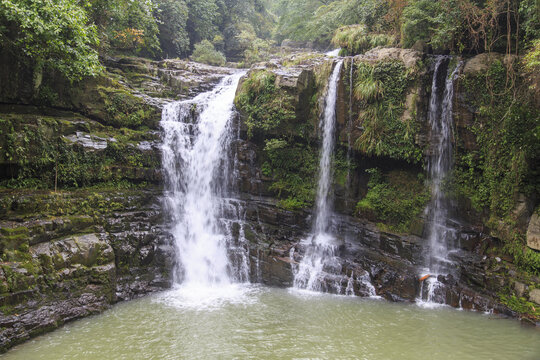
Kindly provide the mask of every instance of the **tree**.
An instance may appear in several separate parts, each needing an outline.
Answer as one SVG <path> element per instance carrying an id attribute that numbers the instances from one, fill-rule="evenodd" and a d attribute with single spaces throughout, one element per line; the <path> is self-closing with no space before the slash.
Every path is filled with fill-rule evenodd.
<path id="1" fill-rule="evenodd" d="M 166 56 L 177 57 L 184 55 L 189 51 L 190 39 L 187 31 L 188 9 L 187 4 L 182 0 L 158 0 L 157 2 L 158 8 L 155 13 L 156 18 L 159 20 L 158 26 L 160 31 L 159 36 L 162 51 Z"/>
<path id="2" fill-rule="evenodd" d="M 71 81 L 79 80 L 86 76 L 96 76 L 101 70 L 97 52 L 94 47 L 98 45 L 98 39 L 95 26 L 88 24 L 88 16 L 76 0 L 68 0 L 47 1 L 42 0 L 0 0 L 0 23 L 5 24 L 0 30 L 2 41 L 2 47 L 12 52 L 18 60 L 30 63 L 34 69 L 34 86 L 36 90 L 40 86 L 43 69 L 57 70 Z"/>
<path id="3" fill-rule="evenodd" d="M 189 11 L 189 15 L 187 23 L 187 30 L 190 35 L 191 43 L 194 44 L 204 40 L 212 40 L 218 32 L 219 14 L 219 7 L 215 0 L 188 0 L 187 4 Z"/>
<path id="4" fill-rule="evenodd" d="M 220 52 L 215 49 L 212 43 L 208 40 L 204 40 L 196 45 L 191 58 L 195 61 L 212 65 L 221 66 L 225 64 L 226 60 L 225 56 Z"/>

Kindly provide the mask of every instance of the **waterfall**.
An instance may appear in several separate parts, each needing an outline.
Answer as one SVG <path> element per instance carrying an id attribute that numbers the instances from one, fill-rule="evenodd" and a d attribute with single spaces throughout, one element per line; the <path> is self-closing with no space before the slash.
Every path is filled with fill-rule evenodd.
<path id="1" fill-rule="evenodd" d="M 448 252 L 452 249 L 455 238 L 455 229 L 448 225 L 451 205 L 444 193 L 443 185 L 453 165 L 453 147 L 452 143 L 453 131 L 453 108 L 454 86 L 455 80 L 462 66 L 460 61 L 453 70 L 446 66 L 451 58 L 439 55 L 436 59 L 432 85 L 432 92 L 430 100 L 428 118 L 430 126 L 430 140 L 432 149 L 428 158 L 428 172 L 431 183 L 431 201 L 427 209 L 428 218 L 427 237 L 430 246 L 429 263 L 429 272 L 436 274 L 443 272 L 449 272 L 451 263 L 448 258 Z M 434 293 L 439 286 L 436 279 L 428 279 L 428 301 L 432 301 Z M 443 82 L 440 78 L 443 73 L 446 75 Z M 444 82 L 444 90 L 438 86 Z"/>
<path id="2" fill-rule="evenodd" d="M 354 79 L 354 57 L 351 57 L 350 71 L 349 76 L 349 107 L 348 111 L 347 134 L 347 162 L 350 164 L 352 160 L 352 137 L 353 115 L 353 101 Z M 347 168 L 347 193 L 346 193 L 349 198 L 351 197 L 350 191 L 351 185 L 351 169 L 349 165 Z"/>
<path id="3" fill-rule="evenodd" d="M 307 248 L 294 279 L 294 287 L 317 291 L 324 291 L 325 287 L 321 274 L 325 269 L 339 266 L 335 255 L 336 249 L 334 237 L 329 233 L 330 221 L 332 214 L 332 200 L 330 194 L 330 189 L 332 181 L 332 155 L 334 150 L 335 136 L 337 89 L 343 61 L 341 59 L 335 66 L 328 83 L 328 89 L 325 101 L 325 109 L 319 125 L 322 132 L 322 144 L 320 156 L 318 184 L 315 213 L 315 220 L 312 231 L 312 235 L 303 241 Z M 341 287 L 341 284 L 335 284 L 337 293 Z"/>
<path id="4" fill-rule="evenodd" d="M 225 285 L 239 281 L 247 281 L 247 256 L 243 247 L 235 243 L 230 224 L 223 216 L 224 212 L 232 213 L 238 205 L 224 198 L 226 194 L 232 165 L 228 155 L 231 142 L 236 135 L 231 123 L 234 115 L 233 101 L 238 82 L 243 73 L 236 73 L 224 78 L 213 90 L 199 95 L 191 100 L 177 102 L 166 105 L 163 111 L 161 125 L 164 135 L 162 148 L 163 170 L 166 186 L 164 199 L 166 208 L 171 220 L 171 228 L 176 248 L 177 264 L 174 275 L 174 283 L 186 285 L 193 284 L 207 287 Z"/>

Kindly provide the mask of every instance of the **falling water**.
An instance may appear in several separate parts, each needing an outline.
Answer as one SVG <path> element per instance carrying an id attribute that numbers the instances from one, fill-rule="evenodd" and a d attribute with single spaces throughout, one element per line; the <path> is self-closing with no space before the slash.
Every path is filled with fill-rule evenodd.
<path id="1" fill-rule="evenodd" d="M 351 61 L 349 77 L 349 107 L 348 111 L 347 134 L 347 161 L 350 165 L 352 158 L 352 137 L 353 115 L 353 100 L 354 78 L 354 57 L 351 57 Z M 351 187 L 351 168 L 349 165 L 347 168 L 347 197 L 351 197 L 350 191 Z"/>
<path id="2" fill-rule="evenodd" d="M 228 150 L 235 134 L 231 124 L 234 113 L 233 101 L 238 82 L 243 73 L 237 73 L 224 78 L 214 90 L 201 94 L 192 100 L 173 103 L 166 106 L 163 111 L 161 125 L 164 131 L 163 154 L 163 169 L 166 181 L 165 204 L 171 218 L 171 225 L 176 247 L 177 265 L 173 281 L 188 286 L 192 284 L 209 287 L 226 285 L 236 281 L 245 281 L 247 265 L 237 259 L 247 259 L 240 246 L 235 246 L 230 227 L 222 216 L 224 211 L 228 211 L 236 205 L 225 199 L 230 168 Z"/>
<path id="3" fill-rule="evenodd" d="M 330 193 L 332 178 L 332 157 L 335 141 L 334 137 L 336 120 L 336 106 L 338 82 L 343 62 L 339 61 L 336 65 L 328 82 L 328 91 L 325 101 L 325 110 L 319 125 L 322 132 L 322 143 L 319 168 L 319 175 L 314 224 L 312 234 L 314 234 L 304 241 L 307 248 L 294 280 L 294 287 L 318 291 L 325 290 L 322 275 L 323 269 L 339 266 L 335 254 L 336 249 L 334 237 L 329 233 L 330 219 L 332 212 L 332 203 Z M 336 287 L 342 287 L 336 283 Z"/>
<path id="4" fill-rule="evenodd" d="M 447 256 L 455 237 L 455 229 L 448 225 L 450 203 L 443 192 L 443 184 L 453 165 L 453 150 L 452 143 L 454 82 L 461 68 L 461 61 L 453 70 L 442 65 L 448 62 L 448 57 L 441 56 L 436 59 L 429 110 L 429 116 L 431 144 L 433 149 L 428 159 L 428 170 L 431 183 L 431 194 L 432 199 L 427 209 L 429 220 L 427 235 L 430 247 L 429 262 L 429 272 L 436 274 L 443 272 L 450 272 L 448 267 L 451 263 Z M 440 284 L 433 278 L 428 280 L 428 301 L 432 300 L 434 293 Z M 445 70 L 448 72 L 444 82 L 445 86 L 443 92 L 439 87 L 439 79 L 440 72 Z"/>

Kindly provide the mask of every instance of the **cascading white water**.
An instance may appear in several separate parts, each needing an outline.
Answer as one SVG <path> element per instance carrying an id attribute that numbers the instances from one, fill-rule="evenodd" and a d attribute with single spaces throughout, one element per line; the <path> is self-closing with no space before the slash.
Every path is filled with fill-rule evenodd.
<path id="1" fill-rule="evenodd" d="M 460 61 L 453 70 L 442 65 L 450 59 L 441 56 L 436 59 L 429 110 L 430 135 L 432 151 L 428 159 L 428 171 L 431 183 L 431 201 L 427 209 L 429 221 L 427 231 L 427 237 L 430 245 L 429 264 L 429 273 L 436 274 L 443 272 L 448 272 L 450 262 L 448 258 L 448 254 L 455 237 L 455 229 L 448 226 L 450 204 L 443 190 L 443 185 L 453 165 L 453 148 L 452 144 L 454 83 L 462 65 Z M 428 301 L 432 301 L 435 291 L 440 285 L 434 277 L 428 280 Z M 444 91 L 440 92 L 438 79 L 441 69 L 447 69 Z"/>
<path id="2" fill-rule="evenodd" d="M 353 101 L 354 79 L 354 57 L 351 57 L 350 71 L 349 76 L 349 107 L 348 111 L 347 134 L 347 162 L 351 163 L 352 155 L 352 138 L 353 116 Z M 350 165 L 347 169 L 347 195 L 350 195 L 351 181 L 351 169 Z"/>
<path id="3" fill-rule="evenodd" d="M 236 73 L 224 78 L 216 88 L 191 100 L 168 104 L 163 111 L 161 124 L 164 134 L 164 139 L 162 147 L 163 167 L 166 183 L 165 205 L 171 218 L 171 227 L 175 242 L 178 262 L 173 281 L 188 286 L 192 284 L 209 287 L 226 285 L 236 281 L 247 281 L 247 256 L 243 254 L 232 254 L 230 248 L 243 252 L 233 244 L 230 228 L 221 216 L 226 207 L 234 207 L 224 197 L 229 176 L 228 150 L 235 134 L 231 124 L 234 113 L 233 101 L 238 82 L 243 73 Z"/>
<path id="4" fill-rule="evenodd" d="M 306 251 L 294 279 L 294 287 L 317 291 L 321 291 L 325 285 L 320 277 L 324 267 L 339 266 L 335 254 L 336 247 L 334 243 L 334 237 L 329 233 L 330 221 L 332 214 L 332 199 L 330 195 L 330 189 L 332 182 L 332 157 L 335 141 L 334 137 L 336 120 L 336 107 L 338 83 L 343 61 L 341 60 L 336 64 L 328 83 L 328 90 L 325 101 L 325 110 L 320 122 L 319 126 L 322 131 L 322 144 L 320 156 L 318 185 L 315 212 L 315 220 L 311 236 L 304 240 Z M 336 286 L 342 287 L 338 283 Z"/>

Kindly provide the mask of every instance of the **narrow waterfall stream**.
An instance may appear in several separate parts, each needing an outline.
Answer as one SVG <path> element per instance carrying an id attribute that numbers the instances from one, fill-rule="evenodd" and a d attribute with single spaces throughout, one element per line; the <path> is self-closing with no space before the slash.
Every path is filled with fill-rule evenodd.
<path id="1" fill-rule="evenodd" d="M 304 289 L 316 291 L 326 291 L 328 286 L 335 286 L 334 292 L 340 293 L 341 284 L 325 281 L 323 273 L 334 267 L 339 267 L 339 262 L 335 260 L 337 246 L 335 237 L 329 232 L 332 213 L 332 199 L 330 192 L 332 181 L 332 158 L 334 150 L 335 140 L 336 111 L 337 91 L 343 60 L 339 60 L 336 65 L 329 79 L 324 113 L 320 121 L 319 127 L 322 133 L 322 144 L 320 154 L 319 173 L 315 212 L 315 220 L 313 226 L 312 235 L 305 239 L 306 250 L 303 258 L 297 269 L 294 280 L 294 287 Z"/>
<path id="2" fill-rule="evenodd" d="M 448 254 L 455 246 L 456 230 L 448 225 L 450 213 L 451 204 L 444 191 L 444 183 L 453 166 L 453 108 L 454 84 L 462 65 L 461 61 L 453 68 L 449 67 L 450 57 L 440 56 L 436 58 L 428 116 L 430 127 L 430 138 L 432 149 L 427 163 L 429 177 L 431 184 L 431 201 L 427 208 L 428 224 L 426 232 L 430 247 L 427 273 L 434 275 L 427 280 L 428 292 L 427 301 L 432 303 L 435 290 L 438 286 L 437 275 L 443 273 L 452 273 L 451 262 L 448 258 Z M 444 73 L 444 82 L 440 79 Z M 444 89 L 439 88 L 443 83 Z"/>
<path id="3" fill-rule="evenodd" d="M 164 132 L 163 153 L 163 169 L 166 181 L 165 205 L 169 215 L 176 248 L 177 262 L 173 281 L 185 288 L 196 287 L 208 288 L 224 286 L 236 282 L 248 281 L 247 255 L 242 253 L 244 249 L 234 244 L 229 230 L 220 217 L 223 212 L 223 207 L 228 205 L 224 198 L 227 192 L 227 183 L 231 166 L 227 154 L 233 138 L 236 134 L 231 124 L 234 113 L 233 101 L 238 82 L 243 73 L 236 73 L 224 78 L 212 91 L 204 93 L 191 100 L 168 104 L 164 109 L 161 124 Z"/>

